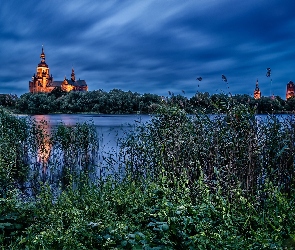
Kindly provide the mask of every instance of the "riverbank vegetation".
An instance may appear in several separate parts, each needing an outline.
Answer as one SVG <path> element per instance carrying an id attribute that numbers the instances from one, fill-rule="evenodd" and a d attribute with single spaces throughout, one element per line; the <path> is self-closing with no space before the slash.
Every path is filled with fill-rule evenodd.
<path id="1" fill-rule="evenodd" d="M 286 101 L 278 96 L 273 98 L 263 97 L 257 100 L 248 95 L 239 95 L 231 96 L 224 94 L 213 94 L 197 92 L 194 96 L 188 98 L 183 95 L 174 95 L 170 91 L 166 97 L 148 93 L 142 94 L 130 91 L 126 92 L 118 89 L 114 89 L 108 92 L 100 90 L 85 92 L 72 92 L 68 93 L 64 92 L 59 89 L 56 89 L 50 93 L 36 93 L 38 94 L 27 93 L 19 97 L 12 95 L 0 95 L 0 105 L 16 113 L 33 114 L 64 113 L 90 113 L 113 114 L 151 113 L 154 113 L 161 106 L 177 106 L 189 113 L 193 113 L 200 109 L 206 113 L 215 113 L 222 108 L 222 103 L 232 100 L 237 104 L 249 105 L 251 107 L 255 107 L 258 114 L 285 113 L 290 113 L 295 111 L 295 99 L 291 98 Z"/>
<path id="2" fill-rule="evenodd" d="M 220 103 L 215 116 L 208 116 L 200 111 L 191 116 L 177 105 L 161 105 L 150 122 L 136 127 L 135 132 L 122 139 L 119 157 L 106 159 L 98 164 L 95 160 L 97 145 L 95 131 L 90 124 L 82 124 L 72 127 L 61 125 L 50 132 L 44 129 L 45 124 L 29 123 L 1 111 L 0 122 L 0 168 L 1 172 L 0 225 L 0 246 L 4 249 L 295 249 L 295 207 L 294 166 L 295 122 L 292 116 L 283 120 L 271 115 L 259 120 L 255 118 L 255 109 L 248 105 L 238 104 L 232 100 Z M 40 150 L 50 154 L 45 155 L 37 160 Z M 48 152 L 48 143 L 56 149 Z M 118 165 L 115 171 L 113 167 L 116 161 Z M 29 160 L 26 153 L 30 152 Z"/>

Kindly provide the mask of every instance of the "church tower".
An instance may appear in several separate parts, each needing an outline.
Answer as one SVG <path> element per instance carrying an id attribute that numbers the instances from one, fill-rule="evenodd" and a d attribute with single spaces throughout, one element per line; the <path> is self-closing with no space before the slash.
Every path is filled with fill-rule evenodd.
<path id="1" fill-rule="evenodd" d="M 289 81 L 287 85 L 286 96 L 286 100 L 290 98 L 291 98 L 295 97 L 295 86 L 293 82 L 291 81 Z"/>
<path id="2" fill-rule="evenodd" d="M 29 86 L 30 92 L 34 93 L 43 92 L 49 92 L 52 90 L 51 89 L 47 87 L 52 83 L 53 79 L 52 74 L 50 77 L 49 72 L 49 68 L 45 61 L 45 55 L 43 46 L 42 45 L 42 50 L 40 56 L 41 61 L 40 62 L 37 67 L 36 74 L 33 75 L 32 80 L 33 81 L 29 81 Z"/>
<path id="3" fill-rule="evenodd" d="M 258 85 L 258 78 L 256 82 L 256 87 L 254 91 L 254 98 L 256 99 L 260 99 L 261 97 L 261 92 Z"/>
<path id="4" fill-rule="evenodd" d="M 75 76 L 74 69 L 72 67 L 71 80 L 73 82 L 77 81 L 75 80 Z"/>
<path id="5" fill-rule="evenodd" d="M 29 81 L 29 90 L 31 93 L 50 92 L 55 89 L 61 88 L 62 90 L 67 92 L 74 91 L 88 91 L 88 87 L 85 80 L 76 80 L 74 69 L 72 68 L 71 78 L 70 79 L 66 79 L 66 78 L 62 81 L 53 81 L 53 77 L 49 73 L 49 68 L 45 60 L 45 55 L 43 45 L 42 46 L 42 50 L 40 56 L 41 61 L 40 62 L 37 67 L 36 74 L 34 74 L 31 81 Z"/>

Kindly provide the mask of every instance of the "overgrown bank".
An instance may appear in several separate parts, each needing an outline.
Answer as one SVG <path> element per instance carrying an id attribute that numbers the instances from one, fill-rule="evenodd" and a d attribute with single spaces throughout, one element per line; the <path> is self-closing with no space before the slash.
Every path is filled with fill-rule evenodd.
<path id="1" fill-rule="evenodd" d="M 263 121 L 257 121 L 250 107 L 243 105 L 234 105 L 230 101 L 220 110 L 224 115 L 211 118 L 203 114 L 188 116 L 186 112 L 176 107 L 168 107 L 158 110 L 159 115 L 155 116 L 150 123 L 138 128 L 136 133 L 122 141 L 120 173 L 99 178 L 90 172 L 95 169 L 95 173 L 112 166 L 104 165 L 92 165 L 88 157 L 93 140 L 86 135 L 92 134 L 91 129 L 84 132 L 82 140 L 76 132 L 75 141 L 70 140 L 74 128 L 62 127 L 59 131 L 58 143 L 72 149 L 68 154 L 69 171 L 65 174 L 66 182 L 61 178 L 53 179 L 48 175 L 39 181 L 40 185 L 33 197 L 23 197 L 24 191 L 19 175 L 10 175 L 5 183 L 9 182 L 2 191 L 0 202 L 0 229 L 2 233 L 0 241 L 4 249 L 169 249 L 289 249 L 295 248 L 294 162 L 295 123 L 292 118 L 280 122 L 275 116 L 269 116 Z M 1 113 L 1 142 L 0 155 L 1 179 L 23 168 L 22 178 L 28 178 L 24 157 L 17 161 L 28 150 L 15 145 L 31 145 L 26 140 L 28 134 L 16 141 L 5 135 L 9 132 L 12 134 L 23 133 L 25 124 L 5 113 Z M 80 155 L 70 154 L 77 149 L 80 141 L 90 143 Z M 54 192 L 52 180 L 61 183 L 58 195 Z M 54 171 L 54 164 L 47 166 Z M 11 155 L 5 157 L 9 150 Z"/>
<path id="2" fill-rule="evenodd" d="M 169 95 L 166 97 L 148 93 L 142 94 L 130 91 L 126 92 L 118 89 L 114 89 L 108 92 L 100 90 L 85 92 L 64 92 L 59 89 L 55 89 L 50 93 L 26 93 L 18 97 L 14 95 L 0 95 L 0 105 L 14 111 L 15 113 L 36 114 L 61 113 L 91 113 L 114 114 L 149 113 L 155 113 L 160 106 L 167 105 L 171 107 L 176 106 L 184 110 L 189 113 L 193 113 L 200 110 L 206 113 L 216 113 L 222 106 L 224 102 L 234 101 L 237 105 L 242 104 L 255 108 L 258 114 L 285 113 L 291 113 L 295 111 L 295 99 L 291 98 L 286 101 L 278 96 L 273 98 L 265 97 L 256 100 L 249 95 L 237 95 L 231 96 L 224 94 L 212 94 L 198 92 L 190 98 L 180 94 L 175 95 L 169 91 Z"/>

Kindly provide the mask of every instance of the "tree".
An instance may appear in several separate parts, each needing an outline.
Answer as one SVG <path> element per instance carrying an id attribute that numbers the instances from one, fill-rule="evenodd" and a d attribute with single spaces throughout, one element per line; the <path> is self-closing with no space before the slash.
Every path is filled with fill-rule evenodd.
<path id="1" fill-rule="evenodd" d="M 295 112 L 295 99 L 294 97 L 292 98 L 287 99 L 286 104 L 286 110 L 288 111 Z"/>
<path id="2" fill-rule="evenodd" d="M 54 95 L 56 99 L 57 98 L 58 98 L 67 94 L 67 92 L 62 90 L 61 87 L 55 87 L 50 93 L 49 95 Z"/>

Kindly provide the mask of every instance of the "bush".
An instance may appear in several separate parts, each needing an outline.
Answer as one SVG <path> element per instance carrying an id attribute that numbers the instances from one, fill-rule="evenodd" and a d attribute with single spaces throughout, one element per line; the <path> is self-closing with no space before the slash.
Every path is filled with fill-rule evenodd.
<path id="1" fill-rule="evenodd" d="M 98 180 L 90 178 L 91 169 L 82 167 L 88 164 L 87 156 L 95 140 L 95 135 L 88 124 L 78 125 L 74 128 L 62 126 L 57 129 L 50 139 L 63 153 L 57 157 L 67 156 L 66 161 L 71 170 L 67 174 L 67 183 L 56 191 L 51 178 L 45 178 L 36 197 L 24 197 L 18 186 L 12 186 L 4 192 L 0 202 L 0 246 L 4 249 L 171 249 L 295 249 L 294 168 L 294 124 L 292 120 L 279 121 L 271 115 L 265 121 L 257 121 L 253 110 L 245 105 L 234 105 L 230 102 L 224 104 L 225 114 L 212 116 L 201 114 L 189 115 L 178 108 L 161 108 L 151 122 L 139 127 L 136 133 L 130 135 L 122 145 L 124 172 L 112 174 Z M 31 145 L 37 148 L 46 136 L 42 132 L 42 127 L 31 126 Z M 12 119 L 13 131 L 20 125 L 8 115 L 3 113 L 7 120 Z M 3 143 L 12 143 L 3 133 L 1 139 Z M 77 168 L 77 162 L 77 151 L 81 168 Z"/>

